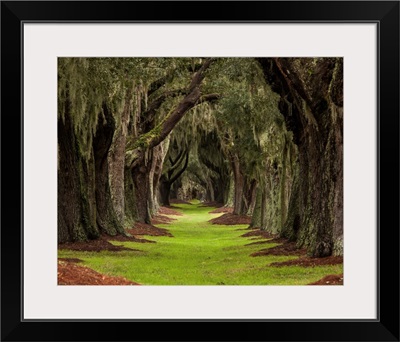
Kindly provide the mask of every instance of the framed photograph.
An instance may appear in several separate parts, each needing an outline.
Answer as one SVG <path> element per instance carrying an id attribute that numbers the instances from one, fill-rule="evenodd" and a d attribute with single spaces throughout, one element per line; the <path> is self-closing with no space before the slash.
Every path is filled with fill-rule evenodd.
<path id="1" fill-rule="evenodd" d="M 51 1 L 1 1 L 2 108 L 1 339 L 5 341 L 88 341 L 163 340 L 399 341 L 399 163 L 399 3 L 395 1 L 281 1 L 233 2 Z"/>

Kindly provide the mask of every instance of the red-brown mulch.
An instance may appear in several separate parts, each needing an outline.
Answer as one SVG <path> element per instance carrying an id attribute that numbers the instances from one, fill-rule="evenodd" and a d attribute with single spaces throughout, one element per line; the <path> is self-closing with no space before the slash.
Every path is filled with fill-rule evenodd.
<path id="1" fill-rule="evenodd" d="M 244 234 L 240 236 L 242 237 L 255 237 L 255 236 L 269 239 L 273 238 L 276 236 L 264 230 L 257 229 L 255 230 L 250 230 L 252 231 L 246 233 Z"/>
<path id="2" fill-rule="evenodd" d="M 214 224 L 225 225 L 233 225 L 246 224 L 250 224 L 251 222 L 251 217 L 247 216 L 237 215 L 229 213 L 227 213 L 219 217 L 215 218 L 214 218 L 208 221 Z"/>
<path id="3" fill-rule="evenodd" d="M 338 274 L 340 275 L 328 275 L 317 281 L 309 284 L 307 285 L 343 285 L 343 278 L 344 280 L 343 274 Z"/>
<path id="4" fill-rule="evenodd" d="M 173 204 L 191 204 L 189 205 L 193 204 L 189 202 L 184 200 L 176 199 L 170 199 L 170 203 Z"/>
<path id="5" fill-rule="evenodd" d="M 59 258 L 58 265 L 58 285 L 141 285 L 122 277 L 116 277 L 104 275 L 84 266 L 77 265 L 71 262 L 67 262 Z"/>
<path id="6" fill-rule="evenodd" d="M 214 213 L 233 213 L 233 208 L 231 207 L 220 207 L 218 208 L 217 208 L 209 212 L 209 213 L 213 214 Z"/>
<path id="7" fill-rule="evenodd" d="M 203 207 L 212 207 L 219 208 L 223 207 L 223 204 L 218 202 L 212 201 L 208 201 L 210 202 L 204 202 L 200 205 Z"/>
<path id="8" fill-rule="evenodd" d="M 306 255 L 306 249 L 298 249 L 295 242 L 286 242 L 286 243 L 271 248 L 263 249 L 257 252 L 255 252 L 251 254 L 250 255 L 254 257 L 260 256 L 271 255 L 297 255 L 299 256 Z"/>
<path id="9" fill-rule="evenodd" d="M 102 238 L 108 241 L 130 242 L 145 243 L 156 243 L 155 241 L 139 238 L 136 237 L 129 233 L 127 228 L 126 232 L 130 235 L 132 235 L 133 236 L 125 236 L 119 235 L 115 236 L 103 235 Z"/>
<path id="10" fill-rule="evenodd" d="M 162 215 L 156 214 L 151 220 L 152 225 L 161 224 L 168 224 L 177 219 L 172 218 Z"/>
<path id="11" fill-rule="evenodd" d="M 250 226 L 246 228 L 241 228 L 236 230 L 244 230 L 248 231 L 251 230 L 249 231 L 254 230 L 260 230 L 260 227 L 256 227 Z"/>
<path id="12" fill-rule="evenodd" d="M 305 257 L 301 257 L 297 259 L 287 261 L 283 262 L 275 262 L 270 264 L 270 266 L 278 267 L 291 266 L 313 267 L 317 266 L 342 264 L 343 262 L 343 257 L 339 256 L 328 256 L 330 257 L 319 258 Z"/>
<path id="13" fill-rule="evenodd" d="M 173 236 L 167 229 L 163 228 L 156 227 L 152 225 L 143 223 L 136 222 L 133 228 L 129 229 L 127 229 L 127 232 L 132 235 L 140 235 L 161 236 L 168 236 L 172 237 Z"/>
<path id="14" fill-rule="evenodd" d="M 276 238 L 264 240 L 266 239 L 262 237 L 260 238 L 252 238 L 249 240 L 260 240 L 262 241 L 251 242 L 245 245 L 246 246 L 259 245 L 263 245 L 267 243 L 286 243 L 287 241 L 287 239 L 283 238 Z M 247 227 L 246 229 L 248 229 Z"/>
<path id="15" fill-rule="evenodd" d="M 165 215 L 183 216 L 183 214 L 175 209 L 175 207 L 169 206 L 165 207 L 165 206 L 162 207 L 160 207 L 158 213 L 151 220 L 152 225 L 159 224 L 168 224 L 176 220 L 176 218 L 172 218 Z"/>
<path id="16" fill-rule="evenodd" d="M 122 246 L 116 246 L 107 241 L 105 237 L 100 238 L 95 240 L 91 240 L 86 242 L 68 242 L 58 245 L 58 248 L 61 250 L 88 251 L 92 252 L 109 251 L 122 251 L 126 250 L 133 251 L 135 250 L 133 249 Z M 116 237 L 106 237 L 109 239 L 116 239 L 119 237 L 115 236 Z"/>
<path id="17" fill-rule="evenodd" d="M 258 241 L 249 243 L 244 246 L 260 245 L 265 244 L 271 243 L 270 242 L 270 240 L 265 240 L 263 239 L 262 241 Z"/>
<path id="18" fill-rule="evenodd" d="M 167 206 L 167 207 L 164 206 L 159 208 L 158 214 L 163 215 L 168 215 L 183 216 L 183 215 L 180 211 L 174 210 L 179 208 L 171 206 Z"/>
<path id="19" fill-rule="evenodd" d="M 278 237 L 274 237 L 276 238 L 273 238 L 269 240 L 268 239 L 268 243 L 287 243 L 289 242 L 287 238 Z"/>

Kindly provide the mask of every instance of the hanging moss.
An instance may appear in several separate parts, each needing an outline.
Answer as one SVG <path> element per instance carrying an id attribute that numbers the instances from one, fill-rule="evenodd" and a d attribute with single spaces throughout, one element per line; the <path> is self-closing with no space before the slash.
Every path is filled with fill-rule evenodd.
<path id="1" fill-rule="evenodd" d="M 285 107 L 285 116 L 294 117 L 300 110 L 304 116 L 304 123 L 321 130 L 316 119 L 320 120 L 311 101 L 313 97 L 308 98 L 286 93 L 280 98 L 265 81 L 260 65 L 251 58 L 220 58 L 207 71 L 207 77 L 201 85 L 202 94 L 220 94 L 218 101 L 200 103 L 186 113 L 170 134 L 169 155 L 176 156 L 175 145 L 190 150 L 190 160 L 186 173 L 181 178 L 181 196 L 188 196 L 193 191 L 214 193 L 223 192 L 222 197 L 226 205 L 233 205 L 234 191 L 229 156 L 238 155 L 241 170 L 248 183 L 256 181 L 260 188 L 266 188 L 265 226 L 271 233 L 280 233 L 298 241 L 299 246 L 313 246 L 319 249 L 313 236 L 317 229 L 314 222 L 304 220 L 300 223 L 309 227 L 296 231 L 298 217 L 289 211 L 290 201 L 297 196 L 295 178 L 298 171 L 298 152 L 293 141 L 293 134 L 289 132 L 278 106 Z M 145 111 L 151 109 L 152 103 L 164 93 L 187 88 L 194 70 L 198 68 L 199 58 L 60 58 L 58 66 L 58 119 L 65 120 L 66 115 L 70 115 L 76 137 L 76 146 L 79 155 L 90 165 L 93 141 L 97 127 L 106 121 L 101 106 L 106 105 L 114 116 L 117 135 L 121 134 L 121 129 L 127 130 L 127 137 L 125 160 L 127 166 L 137 163 L 147 163 L 147 156 L 151 156 L 150 143 L 162 133 L 162 127 L 176 105 L 184 97 L 183 93 L 169 97 L 148 117 Z M 339 90 L 342 64 L 340 59 L 334 59 L 325 65 L 334 65 L 329 84 L 321 83 L 325 92 L 323 97 L 324 113 L 331 116 L 333 123 L 340 123 L 343 113 Z M 299 81 L 305 93 L 310 92 L 310 85 L 320 72 L 321 58 L 309 59 L 293 59 L 293 72 L 298 72 Z M 130 176 L 126 178 L 126 196 L 125 214 L 128 227 L 135 219 L 135 196 Z M 120 125 L 129 86 L 134 90 L 129 105 L 129 125 Z M 260 193 L 257 193 L 257 199 L 253 215 L 254 224 L 260 221 Z M 324 157 L 330 158 L 335 142 L 329 138 L 324 146 Z M 333 188 L 331 172 L 322 175 L 326 187 Z M 339 238 L 334 247 L 334 253 L 341 253 L 343 245 Z M 83 219 L 82 227 L 90 226 L 94 218 L 88 216 Z M 325 198 L 329 206 L 336 200 L 331 194 Z M 309 206 L 305 206 L 303 216 L 312 215 Z M 84 237 L 86 233 L 78 227 L 77 238 Z M 90 203 L 90 198 L 83 195 L 81 203 Z M 282 82 L 293 81 L 288 73 Z M 308 203 L 311 199 L 307 198 L 301 203 Z M 329 213 L 331 220 L 335 219 L 333 213 Z M 95 230 L 89 235 L 96 236 Z M 278 84 L 272 84 L 275 90 Z M 313 179 L 307 179 L 310 185 Z"/>

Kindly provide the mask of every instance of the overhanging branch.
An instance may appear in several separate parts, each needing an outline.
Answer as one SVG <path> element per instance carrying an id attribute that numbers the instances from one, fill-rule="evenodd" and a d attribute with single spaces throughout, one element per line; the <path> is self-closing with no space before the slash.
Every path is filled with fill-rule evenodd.
<path id="1" fill-rule="evenodd" d="M 213 103 L 215 102 L 221 98 L 221 95 L 216 93 L 212 94 L 202 95 L 197 103 L 198 104 L 200 104 L 206 102 Z"/>
<path id="2" fill-rule="evenodd" d="M 171 179 L 169 180 L 170 184 L 174 183 L 182 174 L 186 169 L 188 165 L 189 157 L 189 153 L 187 150 L 186 155 L 185 163 L 182 169 Z"/>
<path id="3" fill-rule="evenodd" d="M 159 130 L 159 134 L 155 135 L 149 142 L 149 148 L 156 146 L 164 140 L 176 125 L 181 119 L 187 111 L 194 107 L 198 102 L 201 96 L 200 85 L 205 76 L 205 72 L 209 67 L 213 61 L 213 58 L 208 58 L 205 62 L 199 70 L 199 71 L 194 74 L 186 96 L 182 100 L 177 106 L 164 120 L 159 126 L 154 129 Z"/>

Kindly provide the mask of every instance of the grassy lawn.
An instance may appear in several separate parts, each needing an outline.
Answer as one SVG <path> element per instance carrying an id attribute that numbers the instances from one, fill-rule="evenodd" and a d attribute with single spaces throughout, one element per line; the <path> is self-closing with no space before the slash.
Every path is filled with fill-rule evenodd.
<path id="1" fill-rule="evenodd" d="M 167 225 L 158 225 L 168 229 L 175 237 L 163 237 L 143 236 L 147 239 L 157 241 L 155 244 L 147 243 L 124 242 L 110 241 L 116 245 L 124 245 L 137 251 L 105 252 L 80 252 L 63 250 L 58 252 L 58 257 L 71 258 L 78 258 L 84 260 L 83 264 L 101 273 L 114 276 L 121 276 L 144 285 L 301 285 L 316 281 L 329 274 L 338 274 L 343 272 L 343 265 L 325 266 L 306 268 L 296 266 L 276 267 L 270 267 L 269 263 L 290 260 L 298 257 L 288 256 L 272 256 L 252 257 L 248 255 L 263 248 L 273 247 L 277 244 L 272 244 L 244 246 L 255 241 L 240 236 L 247 231 L 238 230 L 248 225 L 224 226 L 211 224 L 207 221 L 222 214 L 208 214 L 212 208 L 202 206 L 197 203 L 192 205 L 186 204 L 175 204 L 184 216 L 170 216 L 178 219 Z"/>

